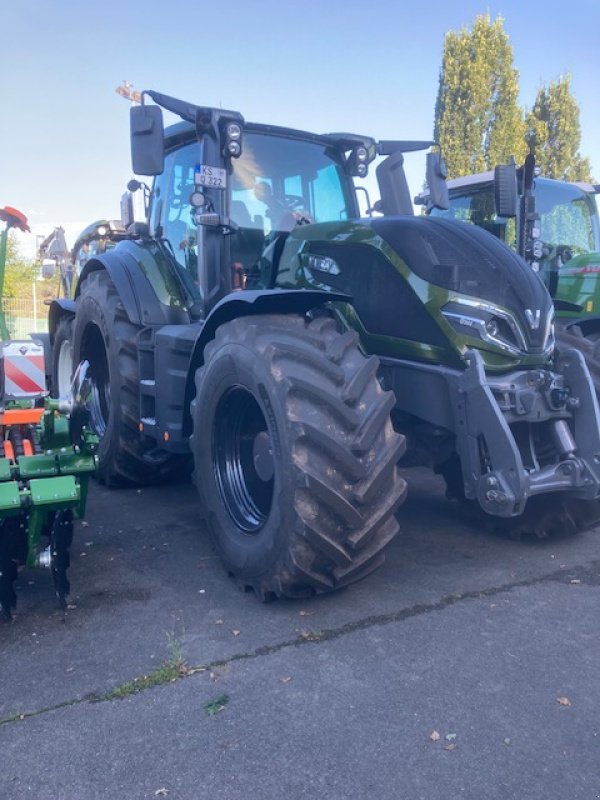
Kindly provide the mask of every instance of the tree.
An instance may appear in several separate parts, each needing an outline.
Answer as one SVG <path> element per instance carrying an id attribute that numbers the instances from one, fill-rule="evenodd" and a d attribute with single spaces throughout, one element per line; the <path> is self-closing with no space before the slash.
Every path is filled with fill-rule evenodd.
<path id="1" fill-rule="evenodd" d="M 579 114 L 579 107 L 571 91 L 571 76 L 567 74 L 539 89 L 532 109 L 527 118 L 527 141 L 534 150 L 537 164 L 545 176 L 561 180 L 580 180 L 591 181 L 591 165 L 589 159 L 582 157 L 579 151 L 581 136 Z"/>
<path id="2" fill-rule="evenodd" d="M 513 154 L 519 163 L 526 156 L 525 125 L 522 111 L 518 104 L 518 72 L 513 65 L 513 51 L 503 27 L 503 20 L 498 16 L 493 22 L 488 14 L 476 16 L 471 31 L 466 26 L 459 32 L 450 31 L 445 36 L 442 65 L 435 111 L 434 138 L 441 144 L 450 177 L 455 177 L 491 168 L 498 163 L 505 163 Z"/>
<path id="3" fill-rule="evenodd" d="M 16 297 L 29 296 L 31 293 L 31 287 L 32 281 L 38 276 L 38 268 L 34 262 L 23 257 L 19 252 L 16 235 L 13 231 L 9 231 L 7 242 L 6 261 L 3 294 L 4 297 Z"/>

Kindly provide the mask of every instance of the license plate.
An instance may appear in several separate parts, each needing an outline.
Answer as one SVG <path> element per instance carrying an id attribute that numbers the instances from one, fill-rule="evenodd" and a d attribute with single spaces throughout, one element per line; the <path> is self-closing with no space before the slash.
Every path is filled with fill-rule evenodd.
<path id="1" fill-rule="evenodd" d="M 204 165 L 200 165 L 196 169 L 194 176 L 195 184 L 211 188 L 226 189 L 227 174 L 225 169 Z"/>

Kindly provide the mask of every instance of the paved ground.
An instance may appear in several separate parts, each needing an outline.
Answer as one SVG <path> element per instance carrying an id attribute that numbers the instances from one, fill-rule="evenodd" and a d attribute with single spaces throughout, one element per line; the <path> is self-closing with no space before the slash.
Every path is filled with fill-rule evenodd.
<path id="1" fill-rule="evenodd" d="M 178 800 L 344 798 L 576 800 L 600 797 L 600 622 L 600 532 L 588 532 L 576 538 L 533 545 L 507 541 L 478 529 L 444 500 L 438 482 L 417 472 L 410 482 L 410 499 L 401 511 L 404 533 L 391 548 L 385 568 L 346 592 L 303 603 L 280 602 L 265 606 L 237 591 L 222 570 L 197 522 L 194 490 L 189 486 L 122 492 L 92 491 L 87 527 L 77 528 L 72 567 L 73 606 L 65 617 L 56 609 L 48 573 L 28 572 L 20 581 L 18 618 L 13 625 L 0 625 L 0 792 L 1 800 L 79 800 L 169 797 Z"/>

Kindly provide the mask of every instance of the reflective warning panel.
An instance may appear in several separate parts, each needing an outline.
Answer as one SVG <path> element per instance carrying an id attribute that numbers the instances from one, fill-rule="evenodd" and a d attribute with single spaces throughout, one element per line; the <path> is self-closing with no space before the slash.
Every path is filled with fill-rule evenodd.
<path id="1" fill-rule="evenodd" d="M 1 365 L 3 376 L 3 392 L 4 398 L 30 398 L 37 397 L 46 393 L 46 387 L 44 357 L 44 347 L 30 340 L 6 342 L 2 344 L 1 355 Z"/>

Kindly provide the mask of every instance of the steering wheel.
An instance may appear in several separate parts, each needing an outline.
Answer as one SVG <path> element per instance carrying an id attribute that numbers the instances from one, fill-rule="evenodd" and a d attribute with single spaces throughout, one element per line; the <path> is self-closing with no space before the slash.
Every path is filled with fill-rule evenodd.
<path id="1" fill-rule="evenodd" d="M 281 201 L 281 203 L 285 208 L 290 210 L 301 209 L 305 209 L 305 202 L 303 196 L 289 195 L 284 195 Z"/>

